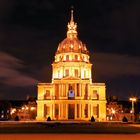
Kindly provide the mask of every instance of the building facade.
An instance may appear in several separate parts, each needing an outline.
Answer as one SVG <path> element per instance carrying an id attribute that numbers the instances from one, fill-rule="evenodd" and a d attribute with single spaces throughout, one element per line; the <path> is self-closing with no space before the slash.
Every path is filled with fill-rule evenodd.
<path id="1" fill-rule="evenodd" d="M 92 69 L 92 65 L 89 60 L 90 58 L 89 53 L 84 43 L 78 39 L 77 25 L 74 21 L 73 14 L 73 10 L 71 10 L 71 18 L 68 24 L 67 37 L 59 44 L 55 55 L 55 59 L 52 65 L 52 83 L 39 83 L 38 86 L 37 112 L 37 120 L 46 120 L 49 116 L 53 120 L 90 120 L 92 116 L 98 121 L 106 121 L 106 90 L 105 83 L 92 83 L 92 75 L 91 73 Z"/>

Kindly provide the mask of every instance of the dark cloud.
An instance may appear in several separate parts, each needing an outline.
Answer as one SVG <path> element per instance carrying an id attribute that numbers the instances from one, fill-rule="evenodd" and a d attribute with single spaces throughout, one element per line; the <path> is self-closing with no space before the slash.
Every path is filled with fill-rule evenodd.
<path id="1" fill-rule="evenodd" d="M 24 66 L 25 67 L 22 62 L 22 61 L 8 54 L 1 52 L 0 53 L 0 83 L 5 85 L 7 86 L 22 87 L 34 85 L 37 83 L 37 82 L 38 81 L 33 78 L 21 72 L 21 70 Z"/>
<path id="2" fill-rule="evenodd" d="M 140 57 L 138 56 L 124 55 L 109 53 L 95 53 L 91 55 L 91 60 L 93 64 L 93 69 L 92 73 L 93 77 L 93 82 L 104 82 L 106 83 L 107 95 L 116 95 L 120 98 L 119 99 L 129 100 L 127 99 L 132 96 L 136 96 L 139 97 L 140 87 L 139 88 L 140 80 Z"/>
<path id="3" fill-rule="evenodd" d="M 105 77 L 109 79 L 110 78 L 114 78 L 119 77 L 123 75 L 127 75 L 140 76 L 140 57 L 136 56 L 124 55 L 108 53 L 95 53 L 90 57 L 92 57 L 93 65 L 93 69 L 97 77 Z"/>

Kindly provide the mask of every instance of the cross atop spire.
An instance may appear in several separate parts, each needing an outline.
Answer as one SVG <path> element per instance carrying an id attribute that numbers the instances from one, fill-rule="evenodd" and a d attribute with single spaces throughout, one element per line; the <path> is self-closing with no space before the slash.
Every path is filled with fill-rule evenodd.
<path id="1" fill-rule="evenodd" d="M 74 22 L 73 13 L 74 9 L 73 11 L 73 6 L 71 6 L 71 21 L 69 22 Z"/>
<path id="2" fill-rule="evenodd" d="M 67 37 L 70 38 L 77 37 L 77 23 L 74 22 L 74 18 L 73 14 L 74 10 L 73 9 L 73 5 L 71 8 L 71 16 L 70 21 L 67 26 L 68 26 Z"/>

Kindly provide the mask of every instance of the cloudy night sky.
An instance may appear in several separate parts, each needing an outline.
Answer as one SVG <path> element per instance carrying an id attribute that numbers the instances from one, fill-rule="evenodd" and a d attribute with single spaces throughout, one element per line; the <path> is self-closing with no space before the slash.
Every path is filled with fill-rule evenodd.
<path id="1" fill-rule="evenodd" d="M 18 100 L 25 99 L 27 95 L 33 96 L 37 96 L 37 82 L 51 82 L 51 63 L 53 62 L 55 53 L 59 43 L 66 37 L 67 24 L 70 19 L 70 8 L 72 4 L 74 7 L 74 19 L 78 26 L 78 33 L 79 39 L 87 45 L 87 48 L 90 52 L 90 59 L 93 66 L 92 72 L 93 82 L 105 82 L 107 89 L 107 95 L 117 95 L 121 99 L 129 100 L 127 98 L 133 95 L 140 96 L 140 0 L 87 0 L 85 1 L 75 0 L 5 0 L 0 0 L 0 99 L 14 99 Z"/>

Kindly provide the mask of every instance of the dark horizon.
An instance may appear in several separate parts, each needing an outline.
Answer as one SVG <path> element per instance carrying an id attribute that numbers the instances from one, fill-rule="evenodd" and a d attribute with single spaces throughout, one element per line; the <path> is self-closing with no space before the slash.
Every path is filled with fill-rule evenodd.
<path id="1" fill-rule="evenodd" d="M 140 87 L 140 43 L 139 39 L 140 33 L 140 8 L 139 10 L 140 0 L 124 0 L 120 1 L 118 0 L 110 1 L 112 0 L 103 1 L 105 0 L 84 1 L 72 0 L 68 1 L 62 0 L 61 2 L 56 0 L 52 1 L 48 0 L 32 0 L 28 1 L 24 0 L 1 0 L 0 3 L 0 99 L 17 100 L 26 99 L 26 96 L 37 96 L 37 82 L 51 82 L 51 65 L 54 59 L 54 56 L 59 43 L 66 37 L 67 24 L 70 19 L 70 9 L 71 5 L 74 5 L 74 19 L 78 26 L 78 36 L 81 41 L 85 43 L 90 53 L 91 62 L 93 65 L 92 72 L 93 82 L 106 82 L 107 95 L 116 95 L 122 100 L 128 100 L 130 96 L 135 96 L 139 97 Z"/>

